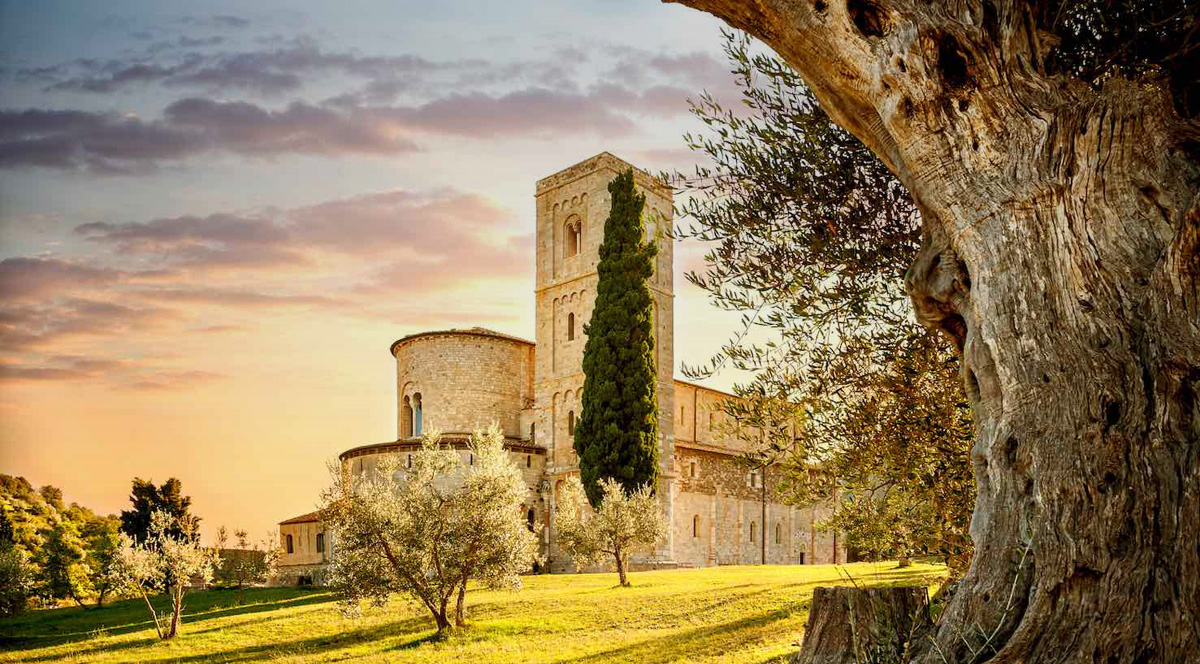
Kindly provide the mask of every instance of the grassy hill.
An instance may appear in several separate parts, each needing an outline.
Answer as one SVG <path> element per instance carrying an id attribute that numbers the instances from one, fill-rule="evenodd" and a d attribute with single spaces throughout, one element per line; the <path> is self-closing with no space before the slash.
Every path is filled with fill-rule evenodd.
<path id="1" fill-rule="evenodd" d="M 189 594 L 180 637 L 159 643 L 140 600 L 119 602 L 98 611 L 73 608 L 36 611 L 0 623 L 0 662 L 316 662 L 321 661 L 406 662 L 653 663 L 680 662 L 760 663 L 781 661 L 797 647 L 815 585 L 847 585 L 835 566 L 748 566 L 632 573 L 633 588 L 615 588 L 615 574 L 527 576 L 524 589 L 517 593 L 476 590 L 468 593 L 469 630 L 446 641 L 434 641 L 432 621 L 423 607 L 399 599 L 382 608 L 365 608 L 361 619 L 343 619 L 331 594 L 315 590 L 263 589 L 247 591 L 243 606 L 235 606 L 235 591 L 208 591 Z M 944 575 L 944 567 L 919 564 L 900 570 L 892 563 L 839 565 L 861 585 L 936 585 Z"/>

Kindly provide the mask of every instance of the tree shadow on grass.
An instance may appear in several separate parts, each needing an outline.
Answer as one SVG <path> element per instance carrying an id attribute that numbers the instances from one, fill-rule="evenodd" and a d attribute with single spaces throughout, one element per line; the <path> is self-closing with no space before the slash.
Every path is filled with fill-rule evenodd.
<path id="1" fill-rule="evenodd" d="M 112 603 L 100 609 L 72 607 L 63 609 L 51 609 L 31 612 L 0 626 L 17 628 L 0 637 L 0 650 L 26 650 L 56 647 L 68 643 L 90 641 L 98 631 L 111 636 L 119 636 L 146 630 L 153 631 L 154 625 L 141 599 L 131 599 Z M 180 633 L 188 633 L 188 625 L 196 625 L 215 618 L 253 614 L 334 601 L 334 597 L 326 592 L 287 590 L 282 593 L 272 589 L 248 595 L 249 602 L 236 606 L 224 606 L 220 600 L 234 599 L 222 591 L 207 591 L 186 596 Z M 156 635 L 150 638 L 72 650 L 72 655 L 138 647 L 159 641 Z M 26 659 L 32 662 L 59 659 L 60 654 L 49 654 Z M 162 616 L 162 597 L 154 605 Z M 255 595 L 268 599 L 254 602 Z"/>
<path id="2" fill-rule="evenodd" d="M 778 609 L 719 624 L 700 627 L 655 638 L 651 638 L 601 652 L 561 662 L 558 664 L 599 664 L 603 662 L 637 662 L 641 664 L 667 664 L 681 659 L 710 654 L 722 654 L 728 650 L 728 643 L 732 639 L 740 643 L 752 643 L 775 634 L 774 624 L 791 617 L 791 610 Z"/>

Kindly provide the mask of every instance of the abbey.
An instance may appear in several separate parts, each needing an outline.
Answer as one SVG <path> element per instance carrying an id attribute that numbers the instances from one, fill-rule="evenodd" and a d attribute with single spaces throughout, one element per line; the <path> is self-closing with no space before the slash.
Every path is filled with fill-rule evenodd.
<path id="1" fill-rule="evenodd" d="M 578 471 L 571 433 L 580 410 L 585 323 L 589 320 L 596 290 L 599 249 L 609 208 L 608 182 L 631 165 L 605 152 L 536 182 L 536 343 L 482 328 L 422 332 L 399 339 L 389 348 L 396 364 L 397 440 L 349 448 L 338 457 L 354 471 L 370 470 L 384 454 L 410 454 L 419 449 L 421 432 L 434 426 L 465 455 L 469 433 L 497 421 L 502 428 L 511 459 L 520 467 L 530 489 L 524 510 L 530 527 L 542 530 L 542 554 L 552 572 L 573 570 L 568 558 L 557 549 L 553 515 L 564 480 Z M 635 184 L 646 197 L 644 214 L 647 236 L 658 242 L 657 264 L 649 285 L 654 298 L 658 384 L 660 483 L 656 490 L 671 523 L 668 538 L 634 567 L 704 566 L 759 563 L 793 564 L 845 562 L 846 550 L 837 535 L 816 530 L 827 508 L 795 508 L 772 500 L 774 479 L 735 462 L 746 442 L 724 434 L 722 401 L 737 397 L 674 378 L 673 246 L 671 240 L 672 192 L 664 183 L 635 168 Z M 324 564 L 332 550 L 315 512 L 281 522 L 282 568 L 300 574 Z"/>

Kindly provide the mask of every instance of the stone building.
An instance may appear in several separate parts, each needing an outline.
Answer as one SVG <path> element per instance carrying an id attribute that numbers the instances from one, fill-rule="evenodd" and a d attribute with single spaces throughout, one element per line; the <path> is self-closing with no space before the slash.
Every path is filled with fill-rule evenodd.
<path id="1" fill-rule="evenodd" d="M 543 553 L 553 571 L 570 570 L 569 560 L 557 549 L 552 516 L 565 479 L 578 472 L 571 431 L 581 410 L 583 327 L 590 317 L 596 291 L 599 250 L 610 205 L 607 183 L 630 165 L 606 152 L 538 181 L 536 188 L 536 343 L 481 328 L 423 332 L 401 338 L 389 348 L 396 364 L 397 440 L 348 448 L 339 459 L 356 471 L 371 469 L 383 454 L 411 454 L 420 448 L 420 433 L 431 426 L 442 430 L 444 440 L 468 455 L 466 441 L 471 431 L 498 421 L 512 459 L 522 469 L 530 490 L 524 510 L 531 525 L 541 528 Z M 765 554 L 766 563 L 797 564 L 845 562 L 846 551 L 836 535 L 817 531 L 813 525 L 824 517 L 824 508 L 795 508 L 771 500 L 773 483 L 768 474 L 765 492 L 762 476 L 734 462 L 745 449 L 737 437 L 724 435 L 722 401 L 734 396 L 674 378 L 673 249 L 670 239 L 672 192 L 665 184 L 635 168 L 635 186 L 646 195 L 645 232 L 658 243 L 657 265 L 649 284 L 654 301 L 658 379 L 660 484 L 657 491 L 671 525 L 667 540 L 639 562 L 643 566 L 702 566 L 759 563 Z M 318 563 L 317 540 L 326 537 L 313 514 L 281 522 L 282 569 L 303 569 Z"/>

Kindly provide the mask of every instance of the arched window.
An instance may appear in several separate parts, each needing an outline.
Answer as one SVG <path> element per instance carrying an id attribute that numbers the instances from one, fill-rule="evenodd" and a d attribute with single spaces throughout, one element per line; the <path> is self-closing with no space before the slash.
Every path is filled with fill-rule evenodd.
<path id="1" fill-rule="evenodd" d="M 325 551 L 325 533 L 318 533 L 316 536 L 316 552 L 321 553 Z"/>
<path id="2" fill-rule="evenodd" d="M 580 253 L 582 241 L 582 235 L 581 222 L 577 217 L 567 221 L 566 228 L 566 245 L 565 250 L 566 256 L 574 256 Z"/>
<path id="3" fill-rule="evenodd" d="M 694 515 L 692 523 L 693 527 L 693 537 L 698 539 L 700 531 L 700 518 L 698 515 Z"/>
<path id="4" fill-rule="evenodd" d="M 413 436 L 421 436 L 423 432 L 423 408 L 422 397 L 420 393 L 417 393 L 412 396 L 413 420 Z"/>
<path id="5" fill-rule="evenodd" d="M 286 534 L 286 550 L 288 554 L 294 553 L 293 538 L 293 534 Z"/>
<path id="6" fill-rule="evenodd" d="M 781 523 L 777 523 L 775 531 L 775 544 L 782 544 L 782 528 Z"/>
<path id="7" fill-rule="evenodd" d="M 534 532 L 535 514 L 534 510 L 531 507 L 527 512 L 526 518 L 527 520 L 527 527 L 530 532 Z"/>
<path id="8" fill-rule="evenodd" d="M 412 468 L 413 459 L 413 455 L 408 453 L 407 458 L 407 466 L 408 468 Z"/>
<path id="9" fill-rule="evenodd" d="M 531 455 L 527 455 L 526 459 L 527 463 L 527 468 L 531 468 L 532 462 L 531 464 L 532 459 Z"/>
<path id="10" fill-rule="evenodd" d="M 689 476 L 693 479 L 697 477 L 697 466 L 694 461 L 689 463 Z"/>
<path id="11" fill-rule="evenodd" d="M 413 409 L 410 397 L 406 395 L 401 406 L 401 438 L 413 437 Z"/>
<path id="12" fill-rule="evenodd" d="M 574 437 L 575 421 L 575 415 L 573 409 L 568 412 L 568 436 Z"/>
<path id="13" fill-rule="evenodd" d="M 755 542 L 757 538 L 757 534 L 756 523 L 755 521 L 751 521 L 750 526 L 750 542 Z"/>
<path id="14" fill-rule="evenodd" d="M 574 313 L 568 313 L 567 336 L 567 340 L 570 341 L 574 340 L 575 334 L 575 318 Z"/>

